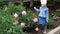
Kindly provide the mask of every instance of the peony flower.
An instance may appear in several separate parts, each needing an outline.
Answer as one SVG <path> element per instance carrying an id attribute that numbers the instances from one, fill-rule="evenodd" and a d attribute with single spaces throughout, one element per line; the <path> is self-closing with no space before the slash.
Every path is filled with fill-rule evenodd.
<path id="1" fill-rule="evenodd" d="M 16 14 L 15 12 L 14 17 L 17 18 L 18 16 L 17 12 Z"/>
<path id="2" fill-rule="evenodd" d="M 22 15 L 26 15 L 26 11 L 22 11 Z"/>
<path id="3" fill-rule="evenodd" d="M 37 27 L 36 26 L 35 31 L 39 31 L 39 28 Z"/>
<path id="4" fill-rule="evenodd" d="M 25 26 L 25 22 L 21 22 L 21 26 Z"/>
<path id="5" fill-rule="evenodd" d="M 33 21 L 34 22 L 38 22 L 38 18 L 34 18 Z"/>
<path id="6" fill-rule="evenodd" d="M 17 25 L 18 23 L 18 21 L 14 22 L 13 21 L 13 25 Z"/>

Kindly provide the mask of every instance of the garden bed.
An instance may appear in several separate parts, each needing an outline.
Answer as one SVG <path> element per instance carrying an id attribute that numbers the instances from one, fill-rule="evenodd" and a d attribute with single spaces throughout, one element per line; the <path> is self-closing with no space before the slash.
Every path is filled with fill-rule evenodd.
<path id="1" fill-rule="evenodd" d="M 20 5 L 16 5 L 12 3 L 9 3 L 8 5 L 0 6 L 1 8 L 0 8 L 0 28 L 1 28 L 0 31 L 1 34 L 25 34 L 26 33 L 26 34 L 43 34 L 43 30 L 35 31 L 35 28 L 38 24 L 37 24 L 38 22 L 33 21 L 36 19 L 37 21 L 38 15 L 37 15 L 38 13 L 33 10 L 29 10 L 29 9 L 27 10 L 25 9 L 25 7 L 23 6 L 23 4 Z M 49 32 L 51 29 L 53 29 L 60 25 L 60 23 L 56 20 L 57 18 L 55 19 L 54 17 L 52 18 L 50 14 L 50 18 L 47 26 L 48 26 L 47 32 Z M 57 12 L 53 16 L 57 13 L 58 16 L 58 13 Z M 21 26 L 24 26 L 24 27 L 21 27 Z M 21 23 L 23 23 L 21 24 Z M 5 26 L 3 27 L 3 26 Z M 52 10 L 53 11 L 53 10 Z M 54 18 L 54 19 L 53 19 Z"/>

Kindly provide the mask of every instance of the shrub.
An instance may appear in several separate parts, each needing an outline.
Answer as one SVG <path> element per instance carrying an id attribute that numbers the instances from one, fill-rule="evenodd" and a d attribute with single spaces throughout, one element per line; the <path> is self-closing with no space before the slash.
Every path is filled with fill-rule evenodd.
<path id="1" fill-rule="evenodd" d="M 25 34 L 25 32 L 23 32 L 23 28 L 20 23 L 23 22 L 27 23 L 26 24 L 26 26 L 33 27 L 37 25 L 34 23 L 33 22 L 33 18 L 36 17 L 37 17 L 36 14 L 29 10 L 25 12 L 27 12 L 28 13 L 24 16 L 23 14 L 22 16 L 22 11 L 25 10 L 25 7 L 23 7 L 23 4 L 17 5 L 12 4 L 14 3 L 9 3 L 9 4 L 4 6 L 2 9 L 0 7 L 0 34 Z M 19 16 L 16 18 L 14 16 L 15 12 L 16 13 L 18 14 L 15 14 Z M 32 15 L 32 13 L 33 13 L 33 14 Z"/>
<path id="2" fill-rule="evenodd" d="M 19 33 L 24 34 L 22 29 L 21 25 L 13 25 L 13 22 L 18 21 L 18 17 L 17 19 L 13 17 L 13 14 L 17 12 L 19 14 L 21 14 L 21 11 L 25 8 L 21 6 L 23 5 L 15 6 L 14 4 L 10 3 L 9 2 L 8 6 L 6 6 L 3 8 L 1 9 L 0 7 L 0 34 L 9 34 L 7 33 L 12 34 L 16 34 L 14 33 L 19 34 L 21 34 Z M 18 31 L 15 31 L 16 30 Z"/>
<path id="3" fill-rule="evenodd" d="M 54 19 L 52 18 L 50 18 L 48 24 L 48 29 L 52 29 L 58 26 L 59 26 L 59 22 L 54 21 Z"/>

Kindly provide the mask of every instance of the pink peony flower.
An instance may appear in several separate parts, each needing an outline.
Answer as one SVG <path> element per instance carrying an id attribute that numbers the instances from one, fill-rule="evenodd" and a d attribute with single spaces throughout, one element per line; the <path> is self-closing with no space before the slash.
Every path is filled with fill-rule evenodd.
<path id="1" fill-rule="evenodd" d="M 17 12 L 16 14 L 15 12 L 14 17 L 17 18 L 18 16 Z"/>
<path id="2" fill-rule="evenodd" d="M 22 11 L 22 15 L 26 15 L 26 11 Z"/>
<path id="3" fill-rule="evenodd" d="M 39 31 L 39 28 L 37 27 L 36 26 L 35 31 Z"/>
<path id="4" fill-rule="evenodd" d="M 25 26 L 25 22 L 21 22 L 21 26 Z"/>
<path id="5" fill-rule="evenodd" d="M 18 21 L 14 22 L 13 21 L 13 25 L 17 25 L 18 23 Z"/>
<path id="6" fill-rule="evenodd" d="M 34 22 L 38 22 L 38 18 L 34 18 L 33 21 Z"/>

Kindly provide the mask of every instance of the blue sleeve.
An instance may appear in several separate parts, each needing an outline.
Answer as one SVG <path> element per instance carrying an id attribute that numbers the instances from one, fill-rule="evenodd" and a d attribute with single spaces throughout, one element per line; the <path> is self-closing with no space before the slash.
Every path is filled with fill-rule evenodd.
<path id="1" fill-rule="evenodd" d="M 49 9 L 47 9 L 46 12 L 46 19 L 49 20 Z"/>
<path id="2" fill-rule="evenodd" d="M 40 11 L 40 7 L 38 10 L 37 8 L 35 9 L 38 13 Z"/>

